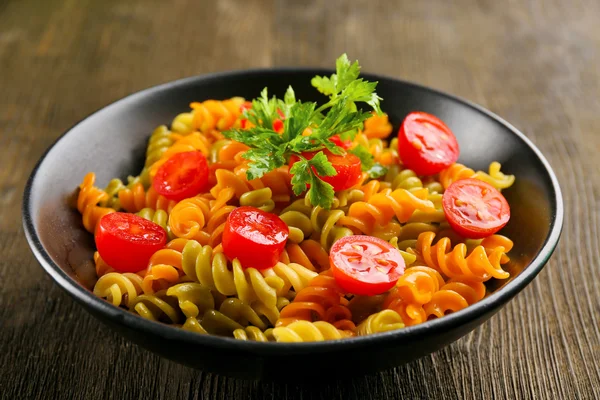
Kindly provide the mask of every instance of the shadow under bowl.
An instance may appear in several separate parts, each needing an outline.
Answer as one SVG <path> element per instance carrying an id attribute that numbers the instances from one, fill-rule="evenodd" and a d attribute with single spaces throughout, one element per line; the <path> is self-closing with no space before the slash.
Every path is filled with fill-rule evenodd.
<path id="1" fill-rule="evenodd" d="M 120 334 L 162 356 L 210 372 L 249 379 L 289 380 L 317 377 L 369 373 L 397 366 L 438 350 L 463 336 L 488 319 L 526 286 L 540 272 L 557 245 L 563 222 L 563 203 L 558 182 L 550 166 L 537 148 L 520 132 L 500 118 L 480 107 L 455 97 L 417 85 L 386 77 L 363 74 L 366 79 L 380 81 L 376 92 L 385 99 L 382 105 L 396 128 L 407 113 L 418 110 L 434 114 L 446 122 L 456 135 L 461 148 L 460 161 L 474 169 L 485 169 L 492 160 L 502 162 L 504 172 L 517 176 L 516 184 L 504 193 L 511 206 L 512 219 L 502 232 L 514 240 L 515 246 L 511 253 L 510 280 L 488 286 L 490 294 L 478 303 L 445 317 L 400 330 L 336 341 L 293 344 L 245 342 L 223 337 L 200 335 L 159 323 L 146 320 L 93 295 L 91 288 L 96 279 L 92 258 L 94 248 L 93 237 L 83 229 L 80 216 L 73 205 L 75 189 L 88 170 L 96 172 L 98 184 L 104 185 L 112 178 L 137 173 L 142 165 L 148 136 L 156 126 L 167 123 L 183 110 L 187 110 L 190 102 L 239 96 L 254 99 L 266 85 L 272 94 L 282 96 L 289 84 L 294 87 L 297 97 L 305 101 L 323 101 L 323 97 L 309 84 L 313 75 L 329 75 L 332 71 L 316 69 L 274 69 L 230 72 L 190 78 L 158 86 L 133 94 L 98 111 L 74 126 L 51 146 L 35 167 L 24 191 L 23 218 L 26 235 L 35 256 L 52 279 L 91 313 Z"/>

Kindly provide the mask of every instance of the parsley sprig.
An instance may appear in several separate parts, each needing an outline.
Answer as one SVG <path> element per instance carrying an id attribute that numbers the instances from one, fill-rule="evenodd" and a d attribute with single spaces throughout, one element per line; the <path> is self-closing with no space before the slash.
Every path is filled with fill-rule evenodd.
<path id="1" fill-rule="evenodd" d="M 328 139 L 335 135 L 339 135 L 344 139 L 353 139 L 359 129 L 363 128 L 363 122 L 372 115 L 357 108 L 356 103 L 365 103 L 377 113 L 381 115 L 380 98 L 375 91 L 378 82 L 369 82 L 359 77 L 360 69 L 358 62 L 351 63 L 345 53 L 336 60 L 336 73 L 328 77 L 315 76 L 310 83 L 319 91 L 330 98 L 327 102 L 319 106 L 313 102 L 304 102 L 297 100 L 291 85 L 286 91 L 283 99 L 269 97 L 267 88 L 263 89 L 259 97 L 252 101 L 252 107 L 244 112 L 243 116 L 254 126 L 249 129 L 232 129 L 223 133 L 225 137 L 248 145 L 250 149 L 242 156 L 249 161 L 247 176 L 249 180 L 259 178 L 269 172 L 286 164 L 293 154 L 300 159 L 291 169 L 293 190 L 297 196 L 308 189 L 307 195 L 312 205 L 329 209 L 333 203 L 334 193 L 333 187 L 318 176 L 331 176 L 337 173 L 323 152 L 324 148 L 335 154 L 343 154 L 344 150 Z M 368 171 L 371 177 L 377 177 L 384 173 L 385 168 L 373 163 L 373 158 L 367 149 L 361 146 L 357 146 L 350 151 L 361 159 L 363 170 Z M 284 128 L 281 134 L 273 130 L 273 122 L 280 117 L 279 112 L 284 114 Z M 302 156 L 302 152 L 318 152 L 309 160 Z M 302 136 L 308 127 L 313 131 L 307 136 Z"/>

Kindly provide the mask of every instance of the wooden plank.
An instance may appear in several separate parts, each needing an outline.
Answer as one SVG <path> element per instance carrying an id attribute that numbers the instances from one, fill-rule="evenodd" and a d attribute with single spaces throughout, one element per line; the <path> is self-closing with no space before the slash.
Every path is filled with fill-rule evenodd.
<path id="1" fill-rule="evenodd" d="M 440 0 L 425 2 L 388 2 L 328 0 L 161 1 L 7 0 L 0 2 L 0 250 L 0 366 L 0 398 L 191 398 L 195 399 L 264 398 L 287 399 L 408 398 L 600 398 L 600 229 L 600 163 L 596 162 L 600 148 L 600 69 L 600 3 L 593 0 L 550 0 L 453 2 Z M 563 188 L 567 213 L 562 240 L 554 257 L 533 284 L 490 321 L 452 346 L 408 365 L 350 381 L 297 385 L 247 382 L 206 374 L 166 361 L 118 337 L 86 313 L 45 276 L 30 253 L 22 233 L 19 209 L 23 185 L 37 158 L 68 127 L 91 112 L 133 91 L 182 77 L 223 70 L 286 65 L 328 66 L 342 51 L 361 61 L 364 70 L 408 79 L 462 96 L 484 105 L 516 125 L 536 143 L 554 167 Z"/>

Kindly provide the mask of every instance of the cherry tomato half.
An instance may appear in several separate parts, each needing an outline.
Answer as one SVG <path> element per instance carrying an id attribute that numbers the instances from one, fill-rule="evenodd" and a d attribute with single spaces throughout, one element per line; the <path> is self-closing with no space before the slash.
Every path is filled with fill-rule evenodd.
<path id="1" fill-rule="evenodd" d="M 411 112 L 403 121 L 398 134 L 398 150 L 402 163 L 419 175 L 433 175 L 448 167 L 459 158 L 459 146 L 455 136 L 447 125 L 435 116 L 422 112 Z"/>
<path id="2" fill-rule="evenodd" d="M 347 153 L 344 155 L 336 155 L 324 148 L 323 152 L 336 171 L 336 175 L 330 176 L 319 177 L 324 181 L 332 185 L 335 191 L 339 191 L 347 189 L 357 184 L 361 177 L 361 163 L 359 158 L 353 154 Z M 301 155 L 310 161 L 318 152 L 306 152 Z M 291 156 L 289 165 L 291 169 L 294 163 L 300 160 L 300 158 L 296 156 Z"/>
<path id="3" fill-rule="evenodd" d="M 171 200 L 179 201 L 196 195 L 202 191 L 206 186 L 208 182 L 209 169 L 207 161 L 204 155 L 198 151 L 178 153 L 172 156 L 163 164 L 159 168 L 153 180 L 153 186 L 157 193 Z"/>
<path id="4" fill-rule="evenodd" d="M 250 268 L 263 269 L 273 267 L 278 261 L 287 241 L 289 230 L 287 225 L 277 215 L 249 206 L 237 207 L 230 213 L 226 222 L 222 238 L 223 253 L 231 260 L 238 258 L 243 268 Z"/>
<path id="5" fill-rule="evenodd" d="M 392 288 L 405 270 L 405 262 L 398 250 L 384 240 L 370 236 L 357 235 L 344 237 L 335 242 L 330 251 L 330 264 L 334 277 L 341 288 L 350 293 L 360 295 L 375 295 L 383 293 Z"/>
<path id="6" fill-rule="evenodd" d="M 483 238 L 495 233 L 507 224 L 510 218 L 510 207 L 503 195 L 495 188 L 489 184 L 476 179 L 469 178 L 456 181 L 449 186 L 444 193 L 442 203 L 445 215 L 452 228 L 463 237 L 474 239 Z"/>
<path id="7" fill-rule="evenodd" d="M 105 262 L 119 272 L 137 272 L 145 269 L 152 255 L 165 246 L 167 239 L 166 231 L 159 225 L 134 214 L 115 212 L 101 218 L 96 228 L 95 239 L 98 252 Z"/>
<path id="8" fill-rule="evenodd" d="M 350 140 L 342 140 L 340 136 L 338 135 L 333 135 L 329 140 L 337 145 L 337 146 L 342 147 L 342 148 L 347 150 L 348 149 L 352 146 L 352 141 Z"/>

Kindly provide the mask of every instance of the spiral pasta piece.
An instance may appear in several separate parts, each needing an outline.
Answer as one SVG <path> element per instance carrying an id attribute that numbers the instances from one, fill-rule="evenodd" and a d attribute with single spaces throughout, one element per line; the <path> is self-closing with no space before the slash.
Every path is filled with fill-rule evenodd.
<path id="1" fill-rule="evenodd" d="M 181 265 L 186 276 L 210 289 L 227 296 L 237 295 L 240 300 L 249 305 L 256 301 L 260 302 L 271 308 L 276 307 L 278 296 L 285 284 L 283 280 L 277 276 L 264 277 L 259 271 L 253 268 L 242 269 L 240 262 L 236 259 L 232 262 L 232 270 L 229 270 L 227 260 L 222 253 L 214 253 L 210 246 L 203 246 L 192 240 L 188 240 L 182 251 Z"/>
<path id="2" fill-rule="evenodd" d="M 128 307 L 131 307 L 134 301 L 142 292 L 142 278 L 138 275 L 131 273 L 126 273 L 122 274 L 114 272 L 110 272 L 101 276 L 93 288 L 93 292 L 97 297 L 105 298 L 111 303 L 116 306 L 124 305 Z"/>
<path id="3" fill-rule="evenodd" d="M 296 292 L 303 289 L 308 285 L 310 281 L 319 274 L 297 263 L 292 263 L 286 264 L 279 261 L 274 267 L 262 270 L 263 276 L 279 276 L 285 283 L 285 284 L 279 294 L 284 296 L 292 287 Z"/>
<path id="4" fill-rule="evenodd" d="M 284 327 L 277 327 L 272 330 L 272 334 L 277 342 L 304 342 L 315 341 L 334 340 L 341 339 L 353 336 L 353 332 L 338 329 L 333 325 L 323 321 L 312 322 L 304 321 L 296 321 Z"/>
<path id="5" fill-rule="evenodd" d="M 173 120 L 171 124 L 171 130 L 176 133 L 183 134 L 187 134 L 193 132 L 194 126 L 193 122 L 194 116 L 192 112 L 184 112 L 186 113 L 181 113 L 176 116 Z"/>
<path id="6" fill-rule="evenodd" d="M 387 114 L 377 115 L 376 113 L 372 113 L 372 116 L 365 120 L 364 125 L 362 132 L 366 137 L 370 139 L 374 138 L 383 139 L 387 138 L 391 133 L 393 128 L 391 123 L 389 122 L 389 118 Z"/>
<path id="7" fill-rule="evenodd" d="M 326 250 L 317 241 L 309 239 L 302 242 L 300 244 L 290 243 L 286 246 L 286 251 L 290 261 L 291 262 L 299 264 L 312 271 L 320 272 L 329 268 L 329 256 Z"/>
<path id="8" fill-rule="evenodd" d="M 215 303 L 211 290 L 198 283 L 187 282 L 175 285 L 168 288 L 166 295 L 177 298 L 180 309 L 187 318 L 202 316 L 207 311 L 215 308 Z"/>
<path id="9" fill-rule="evenodd" d="M 387 225 L 393 217 L 397 218 L 399 222 L 406 222 L 416 210 L 431 211 L 435 210 L 433 203 L 427 199 L 428 191 L 423 189 L 411 192 L 405 189 L 397 189 L 388 194 L 378 193 L 373 195 L 365 202 L 359 202 L 352 204 L 349 209 L 348 216 L 340 218 L 340 223 L 346 226 L 350 225 L 360 229 L 363 233 L 372 234 L 376 225 L 381 226 Z M 389 240 L 392 236 L 385 239 Z"/>
<path id="10" fill-rule="evenodd" d="M 452 248 L 449 238 L 442 238 L 434 245 L 432 244 L 436 234 L 432 232 L 423 232 L 418 238 L 416 250 L 428 266 L 437 270 L 449 278 L 454 278 L 478 281 L 486 281 L 493 277 L 499 279 L 505 279 L 509 277 L 509 273 L 503 270 L 500 264 L 506 251 L 505 247 L 499 246 L 490 251 L 481 246 L 477 246 L 471 253 L 467 255 L 467 248 L 465 244 L 461 243 Z"/>
<path id="11" fill-rule="evenodd" d="M 162 210 L 154 210 L 150 208 L 144 208 L 138 212 L 137 215 L 156 224 L 160 226 L 167 232 L 167 236 L 169 240 L 174 240 L 175 236 L 172 232 L 168 224 L 169 215 L 166 211 Z"/>
<path id="12" fill-rule="evenodd" d="M 264 211 L 271 212 L 275 207 L 275 203 L 272 198 L 272 190 L 268 187 L 264 187 L 264 188 L 252 190 L 245 193 L 241 196 L 239 200 L 240 206 L 251 206 L 260 209 Z"/>
<path id="13" fill-rule="evenodd" d="M 159 250 L 153 254 L 149 261 L 148 267 L 142 282 L 142 288 L 145 294 L 152 294 L 159 290 L 163 289 L 178 282 L 183 274 L 182 265 L 182 253 L 174 248 L 169 248 Z"/>
<path id="14" fill-rule="evenodd" d="M 166 295 L 165 290 L 154 294 L 143 294 L 135 298 L 129 307 L 133 311 L 142 317 L 154 321 L 163 321 L 176 324 L 181 320 L 181 316 L 177 306 L 177 300 Z"/>
<path id="15" fill-rule="evenodd" d="M 405 327 L 405 326 L 401 317 L 398 313 L 389 309 L 387 309 L 371 315 L 360 324 L 357 327 L 356 331 L 357 335 L 366 335 L 400 329 Z"/>
<path id="16" fill-rule="evenodd" d="M 468 178 L 472 178 L 481 180 L 493 186 L 497 189 L 500 190 L 508 188 L 513 185 L 515 179 L 514 175 L 506 175 L 501 172 L 501 164 L 495 161 L 490 164 L 488 172 L 480 171 L 475 172 L 475 171 L 459 163 L 455 163 L 446 169 L 440 172 L 440 180 L 445 189 L 448 187 L 455 181 Z"/>
<path id="17" fill-rule="evenodd" d="M 322 247 L 326 250 L 328 250 L 334 242 L 344 237 L 353 235 L 353 231 L 347 228 L 336 225 L 339 220 L 345 216 L 344 212 L 340 210 L 333 210 L 327 211 L 316 205 L 311 212 L 311 220 L 313 231 L 315 235 L 315 239 L 318 239 Z"/>
<path id="18" fill-rule="evenodd" d="M 193 116 L 193 128 L 201 132 L 207 133 L 214 130 L 226 130 L 232 127 L 241 115 L 241 107 L 244 103 L 244 99 L 240 97 L 235 97 L 230 99 L 221 101 L 215 100 L 207 100 L 203 102 L 194 102 L 190 104 Z"/>
<path id="19" fill-rule="evenodd" d="M 111 179 L 104 190 L 107 194 L 108 198 L 99 204 L 104 207 L 109 207 L 118 210 L 121 208 L 118 197 L 118 193 L 122 190 L 125 190 L 126 188 L 125 184 L 118 178 L 113 178 L 115 179 Z"/>
<path id="20" fill-rule="evenodd" d="M 170 213 L 172 209 L 175 206 L 176 202 L 165 198 L 164 196 L 160 195 L 151 187 L 146 191 L 141 183 L 135 183 L 131 188 L 127 188 L 118 192 L 119 203 L 124 210 L 131 213 L 136 213 L 145 208 L 149 208 L 155 210 L 163 210 Z"/>
<path id="21" fill-rule="evenodd" d="M 207 199 L 200 197 L 193 197 L 181 201 L 174 206 L 170 213 L 168 222 L 171 232 L 178 237 L 197 241 L 207 244 L 210 236 L 208 233 L 202 230 L 210 216 L 210 207 Z"/>
<path id="22" fill-rule="evenodd" d="M 80 188 L 77 199 L 77 209 L 82 215 L 82 221 L 85 229 L 89 232 L 94 233 L 98 222 L 104 215 L 115 212 L 113 208 L 97 206 L 99 202 L 107 201 L 109 197 L 107 193 L 100 189 L 94 186 L 95 180 L 95 173 L 87 173 L 79 187 Z"/>
<path id="23" fill-rule="evenodd" d="M 254 326 L 248 326 L 244 328 L 234 330 L 233 335 L 235 339 L 247 341 L 268 342 L 269 338 L 268 334 L 271 333 L 272 329 L 270 329 L 264 332 L 258 328 Z"/>
<path id="24" fill-rule="evenodd" d="M 311 321 L 325 321 L 333 324 L 337 327 L 348 329 L 354 329 L 355 325 L 352 321 L 352 315 L 347 306 L 348 302 L 343 296 L 344 295 L 332 276 L 328 273 L 322 273 L 311 280 L 306 288 L 299 291 L 293 301 L 281 311 L 279 320 L 277 321 L 276 326 L 284 326 L 298 320 Z"/>

